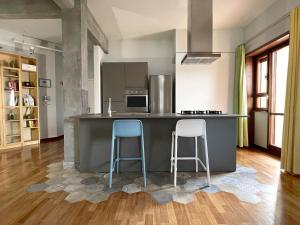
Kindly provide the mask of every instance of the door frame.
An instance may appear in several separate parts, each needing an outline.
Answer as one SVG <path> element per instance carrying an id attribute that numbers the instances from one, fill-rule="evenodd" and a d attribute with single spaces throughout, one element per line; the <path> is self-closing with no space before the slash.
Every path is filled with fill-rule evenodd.
<path id="1" fill-rule="evenodd" d="M 249 145 L 267 152 L 273 155 L 280 156 L 281 154 L 281 148 L 279 148 L 270 144 L 271 142 L 272 129 L 274 125 L 271 120 L 271 115 L 275 115 L 279 113 L 272 113 L 272 103 L 273 105 L 272 96 L 273 98 L 272 89 L 273 80 L 272 67 L 272 56 L 273 52 L 289 45 L 289 34 L 288 32 L 275 39 L 263 46 L 247 54 L 246 55 L 246 67 L 247 79 L 248 113 L 250 117 L 248 125 L 249 137 Z M 268 83 L 267 87 L 268 91 L 268 109 L 257 108 L 257 98 L 261 95 L 257 94 L 257 60 L 266 55 L 268 62 Z M 267 149 L 255 145 L 254 141 L 255 123 L 254 117 L 256 112 L 264 111 L 268 113 L 267 142 Z"/>

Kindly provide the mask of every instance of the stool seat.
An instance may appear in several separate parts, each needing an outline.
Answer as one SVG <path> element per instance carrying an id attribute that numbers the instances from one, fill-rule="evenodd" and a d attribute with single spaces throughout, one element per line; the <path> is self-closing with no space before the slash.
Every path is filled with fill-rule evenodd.
<path id="1" fill-rule="evenodd" d="M 194 160 L 195 162 L 196 172 L 198 172 L 198 162 L 207 173 L 207 182 L 210 187 L 210 174 L 209 163 L 208 152 L 207 141 L 206 128 L 206 124 L 205 120 L 201 119 L 186 119 L 177 121 L 176 128 L 172 133 L 171 156 L 171 174 L 174 168 L 174 186 L 178 185 L 177 184 L 177 160 Z M 193 137 L 195 141 L 195 156 L 189 157 L 178 157 L 178 137 Z M 198 150 L 197 141 L 198 137 L 203 137 L 204 141 L 205 165 L 202 161 L 198 156 Z"/>
<path id="2" fill-rule="evenodd" d="M 141 121 L 139 120 L 116 120 L 113 122 L 112 137 L 111 154 L 110 165 L 109 184 L 109 188 L 113 187 L 112 186 L 112 177 L 115 166 L 117 166 L 117 173 L 119 173 L 119 163 L 122 159 L 124 161 L 133 160 L 138 160 L 142 161 L 142 168 L 144 181 L 144 185 L 146 188 L 146 169 L 145 160 L 144 145 L 144 141 L 143 126 Z M 140 139 L 141 153 L 141 157 L 128 157 L 124 158 L 120 157 L 120 155 L 119 142 L 120 138 L 131 138 L 133 137 L 139 137 Z M 115 156 L 115 144 L 117 148 L 116 157 Z"/>

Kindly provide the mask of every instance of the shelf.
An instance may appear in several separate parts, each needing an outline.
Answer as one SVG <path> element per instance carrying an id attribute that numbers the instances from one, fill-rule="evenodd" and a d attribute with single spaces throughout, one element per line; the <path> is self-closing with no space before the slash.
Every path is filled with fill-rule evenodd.
<path id="1" fill-rule="evenodd" d="M 10 109 L 19 108 L 19 106 L 4 106 L 4 108 Z"/>
<path id="2" fill-rule="evenodd" d="M 2 66 L 3 69 L 12 70 L 18 71 L 20 69 L 18 68 L 12 67 Z"/>
<path id="3" fill-rule="evenodd" d="M 7 90 L 3 90 L 6 92 L 12 92 L 12 91 L 16 93 L 20 92 L 19 91 Z"/>
<path id="4" fill-rule="evenodd" d="M 19 76 L 15 75 L 3 75 L 3 77 L 8 77 L 15 78 L 19 78 Z"/>
<path id="5" fill-rule="evenodd" d="M 37 139 L 33 139 L 35 140 L 24 140 L 24 143 L 36 142 L 40 141 Z"/>
<path id="6" fill-rule="evenodd" d="M 37 73 L 37 71 L 33 71 L 25 70 L 21 70 L 21 72 L 36 73 Z"/>
<path id="7" fill-rule="evenodd" d="M 22 86 L 22 88 L 27 89 L 36 89 L 38 87 L 30 87 Z"/>
<path id="8" fill-rule="evenodd" d="M 4 52 L 0 52 L 0 58 L 4 65 L 0 66 L 0 93 L 2 92 L 0 103 L 0 122 L 2 122 L 0 126 L 0 149 L 16 147 L 39 143 L 40 139 L 39 107 L 40 104 L 39 99 L 39 89 L 38 80 L 39 82 L 38 72 L 37 59 L 19 55 L 12 55 Z M 34 102 L 30 101 L 25 98 L 25 102 L 24 99 L 26 93 L 33 97 Z M 9 101 L 13 95 L 19 101 Z M 27 66 L 22 64 L 28 64 L 28 68 Z M 32 106 L 28 103 L 34 104 Z M 22 83 L 27 82 L 29 83 Z"/>
<path id="9" fill-rule="evenodd" d="M 22 135 L 18 134 L 14 134 L 12 135 L 6 135 L 7 138 L 14 137 L 20 137 Z"/>

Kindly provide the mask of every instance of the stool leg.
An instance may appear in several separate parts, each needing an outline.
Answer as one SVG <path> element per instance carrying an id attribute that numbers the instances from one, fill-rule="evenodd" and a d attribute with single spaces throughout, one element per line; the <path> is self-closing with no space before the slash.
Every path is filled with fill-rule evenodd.
<path id="1" fill-rule="evenodd" d="M 116 158 L 117 162 L 117 172 L 119 175 L 119 167 L 120 157 L 119 144 L 120 140 L 119 142 L 120 138 L 118 137 L 116 138 L 117 152 L 117 160 Z"/>
<path id="2" fill-rule="evenodd" d="M 143 169 L 142 167 L 143 172 L 144 182 L 144 187 L 146 188 L 147 183 L 146 174 L 146 170 L 145 159 L 144 144 L 144 139 L 143 134 L 142 132 L 141 141 L 141 147 L 142 161 L 142 165 Z"/>
<path id="3" fill-rule="evenodd" d="M 173 173 L 174 159 L 174 135 L 172 132 L 172 136 L 171 149 L 171 156 L 170 163 L 171 165 L 170 172 Z"/>
<path id="4" fill-rule="evenodd" d="M 113 169 L 114 165 L 114 147 L 115 137 L 113 136 L 112 138 L 111 151 L 110 167 L 109 182 L 109 188 L 113 187 L 112 186 L 112 175 L 114 168 Z"/>
<path id="5" fill-rule="evenodd" d="M 196 156 L 195 162 L 196 172 L 198 172 L 198 148 L 197 144 L 198 146 L 197 139 L 197 135 L 195 138 L 195 158 Z"/>
<path id="6" fill-rule="evenodd" d="M 177 183 L 177 154 L 178 142 L 178 138 L 176 134 L 175 136 L 175 151 L 174 164 L 175 162 L 174 169 L 174 187 L 176 187 Z"/>
<path id="7" fill-rule="evenodd" d="M 206 133 L 204 137 L 205 147 L 205 154 L 206 162 L 207 178 L 208 186 L 211 186 L 210 177 L 210 168 L 209 164 L 208 149 L 207 142 L 207 138 Z"/>

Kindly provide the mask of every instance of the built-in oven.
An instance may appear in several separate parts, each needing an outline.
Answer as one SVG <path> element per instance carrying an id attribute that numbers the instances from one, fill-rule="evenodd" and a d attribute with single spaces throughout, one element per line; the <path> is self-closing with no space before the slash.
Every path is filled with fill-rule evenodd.
<path id="1" fill-rule="evenodd" d="M 125 111 L 128 112 L 143 112 L 147 113 L 149 111 L 148 108 L 148 90 L 126 90 L 125 93 Z"/>

